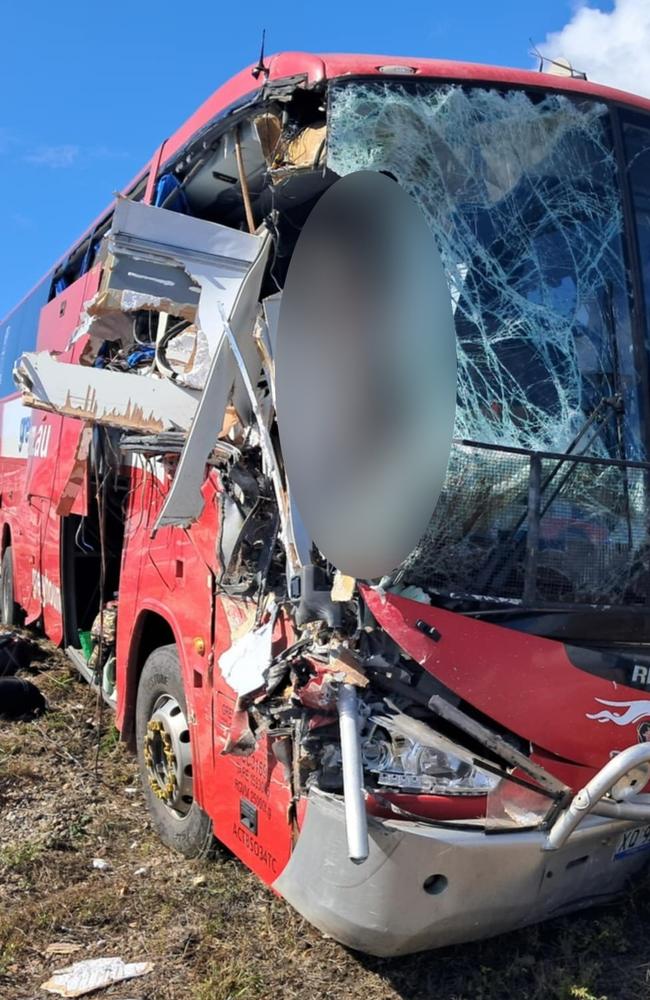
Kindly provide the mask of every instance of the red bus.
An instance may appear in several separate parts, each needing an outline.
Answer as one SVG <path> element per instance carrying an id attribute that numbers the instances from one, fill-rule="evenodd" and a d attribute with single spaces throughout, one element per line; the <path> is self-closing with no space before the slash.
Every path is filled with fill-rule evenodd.
<path id="1" fill-rule="evenodd" d="M 650 854 L 650 551 L 648 535 L 650 492 L 650 101 L 575 78 L 427 59 L 283 53 L 229 80 L 156 150 L 148 165 L 0 325 L 0 510 L 2 622 L 37 622 L 114 708 L 121 736 L 137 753 L 152 822 L 166 846 L 192 857 L 207 854 L 216 837 L 321 930 L 355 949 L 391 956 L 494 934 L 611 898 L 641 873 Z M 448 302 L 436 301 L 430 339 L 443 354 L 451 323 L 454 359 L 436 373 L 423 341 L 411 352 L 411 300 L 421 294 L 420 259 L 442 268 Z M 450 439 L 428 453 L 428 426 L 415 447 L 408 433 L 378 463 L 376 443 L 411 426 L 409 391 L 389 398 L 403 374 L 422 408 L 440 402 Z M 386 294 L 372 317 L 345 289 L 388 287 L 401 267 L 400 320 Z M 431 238 L 425 255 L 401 253 L 411 205 Z M 383 378 L 384 404 L 357 430 L 355 384 L 371 394 Z M 353 185 L 370 174 L 386 194 L 357 210 Z M 360 351 L 337 331 L 359 307 L 366 329 Z M 380 365 L 369 346 L 369 328 L 391 312 Z M 331 469 L 356 489 L 337 504 L 328 483 Z M 422 487 L 441 477 L 421 521 Z M 329 324 L 341 363 L 324 347 Z"/>

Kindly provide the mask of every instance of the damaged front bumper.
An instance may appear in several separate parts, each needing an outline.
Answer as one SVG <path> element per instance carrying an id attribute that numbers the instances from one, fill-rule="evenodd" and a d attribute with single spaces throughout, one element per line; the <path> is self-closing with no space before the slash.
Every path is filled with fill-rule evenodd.
<path id="1" fill-rule="evenodd" d="M 380 820 L 368 817 L 369 857 L 362 866 L 347 858 L 344 806 L 342 798 L 313 789 L 309 795 L 305 818 L 294 854 L 273 887 L 312 924 L 349 947 L 378 956 L 394 956 L 492 936 L 609 899 L 624 889 L 629 880 L 648 863 L 647 851 L 634 851 L 615 858 L 622 835 L 634 825 L 629 821 L 587 815 L 558 850 L 545 850 L 547 834 L 542 831 L 486 834 L 483 829 L 467 830 L 394 819 Z"/>

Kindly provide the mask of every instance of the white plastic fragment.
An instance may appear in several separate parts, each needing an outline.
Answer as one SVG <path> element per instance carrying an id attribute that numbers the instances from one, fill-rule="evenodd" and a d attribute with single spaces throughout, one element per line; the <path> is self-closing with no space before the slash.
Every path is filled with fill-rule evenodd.
<path id="1" fill-rule="evenodd" d="M 407 599 L 420 603 L 431 605 L 431 598 L 423 589 L 415 585 L 409 585 L 407 586 L 400 584 L 386 588 L 388 592 Z"/>
<path id="2" fill-rule="evenodd" d="M 98 870 L 103 871 L 108 870 L 112 867 L 110 863 L 101 858 L 93 858 L 92 863 L 92 868 Z"/>
<path id="3" fill-rule="evenodd" d="M 265 682 L 264 673 L 271 663 L 272 634 L 275 618 L 273 614 L 270 620 L 259 628 L 250 631 L 235 642 L 219 657 L 219 664 L 223 677 L 231 688 L 239 695 L 245 695 L 263 686 Z"/>
<path id="4" fill-rule="evenodd" d="M 120 957 L 107 957 L 76 962 L 72 965 L 55 971 L 51 978 L 41 986 L 43 990 L 65 997 L 78 997 L 119 982 L 148 974 L 153 968 L 153 962 L 124 963 Z"/>

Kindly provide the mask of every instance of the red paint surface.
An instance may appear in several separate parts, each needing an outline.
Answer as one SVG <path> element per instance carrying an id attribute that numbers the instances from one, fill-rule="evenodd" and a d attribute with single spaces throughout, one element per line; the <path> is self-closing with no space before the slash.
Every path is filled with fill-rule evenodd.
<path id="1" fill-rule="evenodd" d="M 606 763 L 612 753 L 637 742 L 636 725 L 620 726 L 600 723 L 587 717 L 603 708 L 596 700 L 642 700 L 643 692 L 592 675 L 575 667 L 569 659 L 562 643 L 529 635 L 364 587 L 364 598 L 377 621 L 410 656 L 455 693 L 481 712 L 537 746 L 545 755 L 548 768 L 557 773 L 552 756 L 565 758 L 568 763 L 596 769 Z M 441 634 L 436 643 L 416 628 L 418 618 L 434 626 Z"/>

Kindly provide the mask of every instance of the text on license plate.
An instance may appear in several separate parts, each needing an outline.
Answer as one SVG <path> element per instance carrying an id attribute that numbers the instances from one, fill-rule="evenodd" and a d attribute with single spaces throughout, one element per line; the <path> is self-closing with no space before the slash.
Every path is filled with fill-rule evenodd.
<path id="1" fill-rule="evenodd" d="M 645 825 L 628 830 L 620 836 L 614 854 L 614 860 L 626 857 L 645 849 L 650 849 L 650 825 Z"/>

